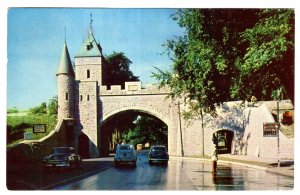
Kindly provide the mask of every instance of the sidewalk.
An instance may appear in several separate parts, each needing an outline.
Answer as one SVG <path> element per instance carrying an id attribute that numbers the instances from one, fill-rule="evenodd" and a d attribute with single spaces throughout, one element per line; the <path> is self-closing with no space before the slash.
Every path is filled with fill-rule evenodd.
<path id="1" fill-rule="evenodd" d="M 251 167 L 263 170 L 270 172 L 279 174 L 287 176 L 294 177 L 294 160 L 280 160 L 280 167 L 278 167 L 278 159 L 272 158 L 267 158 L 257 157 L 251 156 L 241 155 L 221 154 L 223 155 L 219 155 L 219 159 L 220 163 L 227 163 L 234 164 L 247 165 Z"/>
<path id="2" fill-rule="evenodd" d="M 280 165 L 280 167 L 276 167 L 278 166 L 278 159 L 270 158 L 264 158 L 251 156 L 241 155 L 221 154 L 222 155 L 218 155 L 218 163 L 221 164 L 228 164 L 242 166 L 253 168 L 278 174 L 291 177 L 294 177 L 294 160 L 281 160 Z M 211 160 L 207 158 L 193 157 L 172 157 L 170 158 L 181 159 L 179 158 L 188 159 L 194 159 L 192 160 L 198 159 L 202 161 L 211 161 Z"/>

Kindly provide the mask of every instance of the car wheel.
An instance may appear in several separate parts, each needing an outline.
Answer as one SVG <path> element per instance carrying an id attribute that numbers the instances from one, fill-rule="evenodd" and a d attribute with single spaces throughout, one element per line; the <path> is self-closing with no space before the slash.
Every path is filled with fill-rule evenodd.
<path id="1" fill-rule="evenodd" d="M 152 160 L 149 160 L 149 164 L 152 165 L 153 164 Z"/>

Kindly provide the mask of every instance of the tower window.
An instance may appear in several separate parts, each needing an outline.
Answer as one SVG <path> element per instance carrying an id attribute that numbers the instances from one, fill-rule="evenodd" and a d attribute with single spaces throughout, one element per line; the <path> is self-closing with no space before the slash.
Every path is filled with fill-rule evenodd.
<path id="1" fill-rule="evenodd" d="M 91 96 L 87 95 L 87 101 L 89 101 L 90 97 Z"/>
<path id="2" fill-rule="evenodd" d="M 87 70 L 87 78 L 90 78 L 90 70 Z"/>
<path id="3" fill-rule="evenodd" d="M 68 100 L 68 93 L 65 94 L 65 99 Z"/>
<path id="4" fill-rule="evenodd" d="M 83 99 L 82 95 L 80 95 L 80 101 L 84 100 Z"/>

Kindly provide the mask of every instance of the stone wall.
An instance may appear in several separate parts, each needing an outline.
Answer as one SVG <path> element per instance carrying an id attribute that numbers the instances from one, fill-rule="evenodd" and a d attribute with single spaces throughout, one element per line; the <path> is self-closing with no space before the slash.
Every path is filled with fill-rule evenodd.
<path id="1" fill-rule="evenodd" d="M 97 145 L 98 147 L 98 106 L 97 108 L 98 102 L 98 94 L 97 92 L 98 86 L 96 81 L 78 81 L 76 85 L 76 90 L 78 93 L 75 99 L 76 104 L 75 111 L 76 115 L 75 116 L 76 122 L 75 133 L 75 140 L 77 146 L 78 136 L 82 133 L 87 135 L 90 141 L 89 143 L 90 147 L 90 157 L 98 157 L 99 155 Z"/>
<path id="2" fill-rule="evenodd" d="M 75 58 L 75 67 L 76 80 L 85 81 L 97 81 L 100 86 L 102 85 L 102 58 L 100 57 L 88 57 L 84 58 Z M 88 79 L 87 76 L 87 71 L 89 70 L 90 77 Z"/>
<path id="3" fill-rule="evenodd" d="M 121 89 L 121 85 L 112 85 L 110 90 L 107 89 L 107 86 L 100 86 L 99 88 L 100 94 L 101 96 L 110 95 L 132 95 L 139 94 L 137 95 L 158 94 L 165 94 L 165 95 L 169 93 L 169 89 L 165 87 L 160 88 L 156 85 L 149 84 L 144 88 L 142 88 L 141 82 L 125 82 L 125 89 Z"/>
<path id="4" fill-rule="evenodd" d="M 278 158 L 278 137 L 263 137 L 263 123 L 270 122 L 275 122 L 274 118 L 265 104 L 260 104 L 255 107 L 251 107 L 246 110 L 247 116 L 245 127 L 245 130 L 243 138 L 243 147 L 242 154 L 246 155 L 263 157 L 270 158 Z M 290 139 L 280 132 L 279 134 L 280 146 L 280 157 L 285 158 L 294 158 L 294 139 L 292 138 Z"/>
<path id="5" fill-rule="evenodd" d="M 73 117 L 74 115 L 74 95 L 75 97 L 74 90 L 74 78 L 68 75 L 63 74 L 59 74 L 57 77 L 57 84 L 58 94 L 57 92 L 58 98 L 58 119 L 69 118 Z"/>
<path id="6" fill-rule="evenodd" d="M 179 124 L 178 120 L 179 118 L 177 105 L 169 99 L 166 99 L 166 95 L 162 94 L 150 94 L 146 95 L 142 94 L 129 94 L 121 96 L 117 95 L 105 95 L 101 94 L 100 97 L 100 105 L 101 109 L 99 114 L 100 118 L 100 125 L 102 124 L 112 116 L 121 112 L 132 110 L 139 112 L 143 112 L 151 115 L 163 121 L 168 127 L 168 148 L 170 154 L 176 156 L 181 154 L 181 148 L 177 149 L 178 141 L 178 136 Z"/>
<path id="7" fill-rule="evenodd" d="M 212 140 L 213 133 L 220 130 L 226 130 L 230 131 L 234 133 L 240 132 L 241 134 L 243 131 L 243 125 L 244 115 L 243 110 L 245 109 L 241 106 L 241 102 L 227 102 L 217 108 L 217 117 L 212 117 L 211 115 L 207 114 L 204 115 L 203 126 L 204 124 L 204 130 L 202 130 L 202 124 L 200 116 L 185 121 L 182 117 L 183 125 L 183 136 L 184 144 L 183 144 L 185 156 L 201 156 L 203 147 L 204 147 L 204 156 L 211 156 L 214 150 L 214 146 Z M 189 110 L 187 106 L 182 105 L 182 112 L 185 110 Z"/>
<path id="8" fill-rule="evenodd" d="M 48 135 L 39 140 L 27 140 L 23 141 L 19 144 L 14 147 L 7 150 L 7 161 L 13 163 L 17 161 L 29 161 L 42 162 L 43 157 L 44 157 L 50 154 L 51 149 L 54 147 L 66 146 L 70 146 L 71 145 L 67 144 L 67 139 L 66 124 L 69 119 L 65 119 L 63 120 L 59 120 L 54 130 L 50 131 Z"/>

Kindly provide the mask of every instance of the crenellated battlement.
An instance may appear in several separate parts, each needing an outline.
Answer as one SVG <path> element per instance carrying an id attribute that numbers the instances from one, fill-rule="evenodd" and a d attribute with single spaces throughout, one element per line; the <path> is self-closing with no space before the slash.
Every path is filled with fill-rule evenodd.
<path id="1" fill-rule="evenodd" d="M 150 94 L 165 94 L 169 92 L 169 89 L 166 87 L 159 88 L 158 85 L 152 84 L 147 84 L 143 89 L 141 82 L 125 82 L 125 89 L 121 89 L 121 85 L 112 85 L 110 90 L 107 89 L 107 86 L 100 86 L 100 95 L 136 95 L 143 94 L 141 95 Z"/>

